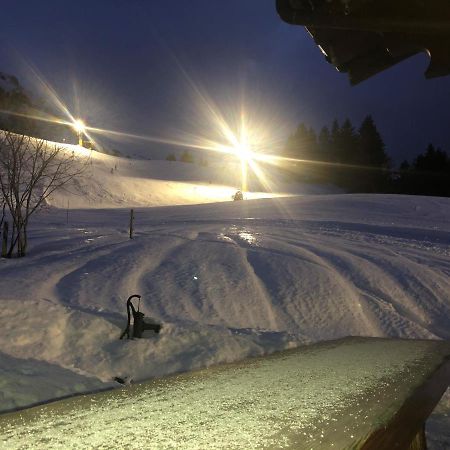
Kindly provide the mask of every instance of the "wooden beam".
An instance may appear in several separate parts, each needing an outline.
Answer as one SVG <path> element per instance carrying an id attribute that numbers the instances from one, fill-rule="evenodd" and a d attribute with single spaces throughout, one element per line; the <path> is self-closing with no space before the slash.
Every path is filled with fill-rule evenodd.
<path id="1" fill-rule="evenodd" d="M 409 448 L 409 450 L 427 450 L 426 440 L 425 429 L 425 424 L 423 424 L 423 425 L 418 433 L 413 440 Z"/>
<path id="2" fill-rule="evenodd" d="M 450 359 L 447 359 L 433 374 L 426 382 L 417 388 L 405 402 L 392 419 L 384 427 L 380 428 L 370 435 L 367 439 L 360 447 L 361 450 L 422 450 L 426 449 L 425 437 L 423 433 L 424 425 L 430 415 L 449 385 L 450 375 Z"/>

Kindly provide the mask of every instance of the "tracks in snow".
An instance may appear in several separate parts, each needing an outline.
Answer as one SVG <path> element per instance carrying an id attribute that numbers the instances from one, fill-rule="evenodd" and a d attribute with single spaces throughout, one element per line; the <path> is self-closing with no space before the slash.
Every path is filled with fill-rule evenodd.
<path id="1" fill-rule="evenodd" d="M 303 221 L 270 221 L 257 219 L 229 221 L 188 221 L 150 224 L 140 231 L 132 242 L 116 231 L 77 229 L 68 236 L 59 231 L 41 235 L 35 249 L 36 257 L 17 262 L 8 275 L 13 277 L 16 270 L 25 279 L 19 290 L 24 298 L 35 296 L 37 291 L 41 298 L 52 298 L 72 308 L 99 315 L 116 324 L 123 320 L 125 299 L 133 293 L 142 293 L 145 313 L 167 320 L 189 320 L 238 328 L 261 328 L 299 333 L 313 340 L 356 334 L 450 338 L 448 318 L 450 307 L 448 274 L 450 263 L 447 257 L 450 247 L 446 232 L 400 230 L 364 225 Z M 42 272 L 36 277 L 36 266 L 42 267 Z M 427 233 L 428 241 L 420 241 Z"/>

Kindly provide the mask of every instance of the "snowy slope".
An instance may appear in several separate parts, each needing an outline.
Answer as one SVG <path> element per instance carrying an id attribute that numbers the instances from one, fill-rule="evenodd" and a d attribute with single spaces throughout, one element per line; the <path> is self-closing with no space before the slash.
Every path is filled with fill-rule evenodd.
<path id="1" fill-rule="evenodd" d="M 139 207 L 207 203 L 229 201 L 231 197 L 241 185 L 240 177 L 241 169 L 237 162 L 212 163 L 206 167 L 188 163 L 152 160 L 135 160 L 107 155 L 99 152 L 87 150 L 75 145 L 51 143 L 62 147 L 65 152 L 80 156 L 82 161 L 89 157 L 89 163 L 83 175 L 63 191 L 57 192 L 49 200 L 49 205 L 66 208 L 68 204 L 72 208 L 98 208 Z M 320 186 L 290 182 L 286 176 L 273 167 L 268 167 L 266 170 L 270 192 L 255 180 L 250 180 L 250 192 L 246 193 L 246 199 L 266 198 L 296 194 L 322 194 L 339 192 L 336 188 L 329 186 Z"/>
<path id="2" fill-rule="evenodd" d="M 99 379 L 99 386 L 116 376 L 138 379 L 244 357 L 305 342 L 351 335 L 362 335 L 449 339 L 450 235 L 448 200 L 389 196 L 340 196 L 307 197 L 195 206 L 141 209 L 136 212 L 136 238 L 130 241 L 127 236 L 128 210 L 72 210 L 67 226 L 65 211 L 51 210 L 41 214 L 32 226 L 30 256 L 19 260 L 1 260 L 2 337 L 0 342 L 1 350 L 6 356 L 23 359 L 31 358 Z M 125 299 L 132 293 L 143 294 L 143 312 L 166 323 L 161 336 L 138 342 L 119 342 L 117 338 L 125 322 Z M 2 402 L 3 408 L 16 406 L 17 398 Z"/>
<path id="3" fill-rule="evenodd" d="M 310 195 L 235 202 L 136 209 L 135 239 L 128 240 L 128 207 L 219 201 L 228 200 L 236 185 L 227 184 L 224 168 L 202 168 L 182 163 L 133 161 L 96 153 L 89 173 L 80 184 L 84 195 L 61 192 L 50 200 L 50 205 L 70 208 L 68 225 L 65 210 L 49 207 L 35 217 L 30 230 L 30 253 L 25 259 L 0 260 L 0 329 L 0 408 L 7 410 L 74 393 L 115 386 L 114 377 L 137 380 L 271 352 L 309 342 L 352 335 L 450 339 L 450 199 L 379 195 Z M 134 293 L 142 294 L 142 311 L 163 323 L 162 334 L 137 341 L 118 341 L 126 320 L 125 298 Z M 305 187 L 283 182 L 279 192 L 308 192 Z M 217 169 L 221 184 L 208 184 Z"/>

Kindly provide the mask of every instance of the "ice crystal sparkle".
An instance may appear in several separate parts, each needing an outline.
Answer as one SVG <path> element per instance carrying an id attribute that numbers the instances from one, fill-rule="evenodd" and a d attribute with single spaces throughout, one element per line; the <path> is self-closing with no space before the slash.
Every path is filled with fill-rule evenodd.
<path id="1" fill-rule="evenodd" d="M 232 365 L 221 366 L 153 381 L 117 391 L 72 399 L 14 414 L 4 416 L 0 419 L 1 439 L 9 449 L 50 448 L 142 448 L 142 442 L 149 448 L 161 449 L 178 447 L 189 449 L 212 448 L 289 448 L 296 447 L 320 449 L 348 447 L 364 437 L 373 427 L 381 425 L 410 392 L 427 377 L 433 367 L 439 365 L 448 349 L 441 343 L 430 341 L 417 341 L 352 338 L 331 343 L 324 343 Z"/>

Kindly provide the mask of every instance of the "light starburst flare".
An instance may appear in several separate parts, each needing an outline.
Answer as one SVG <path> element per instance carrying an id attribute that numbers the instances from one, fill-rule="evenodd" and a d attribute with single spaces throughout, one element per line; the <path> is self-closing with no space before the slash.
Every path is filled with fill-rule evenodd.
<path id="1" fill-rule="evenodd" d="M 29 65 L 30 71 L 34 74 L 42 89 L 45 96 L 62 112 L 66 119 L 56 118 L 40 112 L 33 114 L 26 114 L 9 111 L 0 111 L 0 113 L 22 116 L 37 120 L 70 126 L 77 133 L 79 146 L 83 146 L 85 136 L 96 149 L 102 147 L 94 138 L 92 134 L 105 136 L 111 138 L 133 139 L 202 151 L 211 151 L 234 156 L 241 166 L 241 187 L 244 192 L 248 190 L 247 174 L 250 170 L 267 190 L 271 191 L 265 172 L 260 166 L 266 164 L 279 166 L 288 163 L 302 161 L 276 155 L 280 147 L 280 142 L 273 132 L 275 123 L 272 109 L 270 115 L 264 120 L 256 120 L 259 114 L 250 114 L 251 109 L 246 108 L 242 101 L 240 112 L 234 116 L 235 108 L 231 105 L 227 108 L 219 108 L 208 94 L 197 85 L 189 76 L 186 71 L 182 71 L 195 98 L 193 104 L 196 104 L 199 121 L 196 134 L 182 133 L 177 137 L 167 137 L 135 134 L 90 126 L 73 116 L 68 107 L 57 94 L 50 84 L 44 78 L 37 69 Z"/>
<path id="2" fill-rule="evenodd" d="M 73 123 L 73 127 L 76 132 L 80 134 L 80 133 L 84 133 L 86 129 L 86 126 L 84 122 L 80 119 L 76 119 Z"/>

